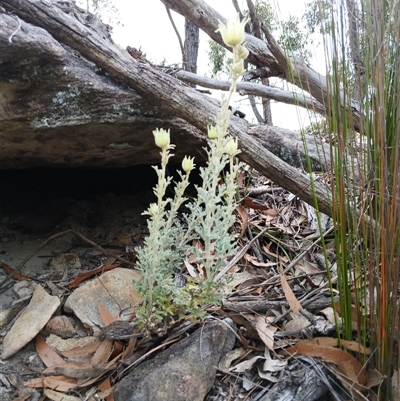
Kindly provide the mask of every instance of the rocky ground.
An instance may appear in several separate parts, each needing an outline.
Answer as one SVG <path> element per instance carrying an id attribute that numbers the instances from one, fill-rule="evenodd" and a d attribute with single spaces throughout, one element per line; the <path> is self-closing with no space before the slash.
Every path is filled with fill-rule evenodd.
<path id="1" fill-rule="evenodd" d="M 290 194 L 258 176 L 239 211 L 237 229 L 241 231 L 240 252 L 233 273 L 235 288 L 221 309 L 211 308 L 203 326 L 196 322 L 182 322 L 169 329 L 165 337 L 145 339 L 129 325 L 139 300 L 132 283 L 139 275 L 134 269 L 135 248 L 146 235 L 146 220 L 141 214 L 152 200 L 156 174 L 149 166 L 122 170 L 69 170 L 3 172 L 0 193 L 0 334 L 1 338 L 0 395 L 1 400 L 38 400 L 43 393 L 51 400 L 61 400 L 68 391 L 68 400 L 169 400 L 222 401 L 247 399 L 257 401 L 337 399 L 344 396 L 343 390 L 360 377 L 361 384 L 351 387 L 351 391 L 368 392 L 368 387 L 361 368 L 350 355 L 336 348 L 331 302 L 326 290 L 326 279 L 318 264 L 318 250 L 309 237 L 314 239 L 312 211 Z M 249 226 L 259 232 L 264 227 L 269 227 L 268 236 L 255 241 Z M 352 367 L 345 378 L 338 367 L 343 359 Z M 301 355 L 291 358 L 287 350 Z M 301 304 L 306 310 L 293 312 Z M 285 273 L 278 271 L 281 263 L 285 268 Z M 323 360 L 316 366 L 315 356 Z"/>

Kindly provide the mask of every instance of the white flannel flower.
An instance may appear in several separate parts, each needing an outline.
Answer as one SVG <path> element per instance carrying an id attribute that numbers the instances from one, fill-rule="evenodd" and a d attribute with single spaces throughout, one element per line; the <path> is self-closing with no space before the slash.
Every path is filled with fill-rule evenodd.
<path id="1" fill-rule="evenodd" d="M 189 173 L 194 167 L 195 166 L 194 161 L 194 157 L 192 158 L 185 156 L 182 162 L 182 169 L 187 173 Z"/>
<path id="2" fill-rule="evenodd" d="M 155 142 L 158 147 L 162 149 L 166 149 L 169 147 L 170 143 L 170 132 L 163 129 L 158 129 L 157 127 L 157 129 L 153 131 L 154 139 L 155 137 Z"/>
<path id="3" fill-rule="evenodd" d="M 224 42 L 227 46 L 234 47 L 242 44 L 245 38 L 245 26 L 248 21 L 247 19 L 243 19 L 241 22 L 237 14 L 235 22 L 228 19 L 226 25 L 219 21 L 219 29 L 215 32 L 220 32 Z"/>

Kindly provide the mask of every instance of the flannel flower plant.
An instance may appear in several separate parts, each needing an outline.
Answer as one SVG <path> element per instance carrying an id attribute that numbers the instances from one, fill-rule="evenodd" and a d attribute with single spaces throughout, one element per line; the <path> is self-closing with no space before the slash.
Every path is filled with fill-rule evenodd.
<path id="1" fill-rule="evenodd" d="M 153 132 L 156 144 L 161 150 L 161 167 L 153 166 L 157 174 L 158 181 L 154 189 L 157 201 L 151 204 L 144 214 L 149 216 L 148 221 L 149 234 L 142 246 L 137 248 L 138 261 L 137 265 L 142 274 L 139 282 L 135 284 L 143 300 L 142 306 L 136 310 L 138 325 L 148 334 L 155 333 L 162 334 L 175 321 L 184 317 L 199 318 L 205 315 L 202 306 L 219 303 L 223 296 L 224 282 L 216 280 L 216 275 L 226 264 L 235 251 L 235 234 L 231 229 L 235 220 L 237 185 L 236 181 L 239 167 L 236 157 L 239 153 L 237 140 L 226 133 L 233 111 L 229 110 L 229 103 L 236 86 L 237 81 L 244 71 L 243 61 L 248 55 L 248 50 L 243 46 L 245 20 L 241 22 L 238 17 L 233 21 L 228 20 L 227 24 L 219 23 L 219 31 L 225 44 L 233 48 L 234 61 L 231 70 L 232 83 L 227 97 L 223 97 L 221 108 L 214 125 L 208 127 L 208 146 L 205 150 L 208 157 L 207 166 L 199 168 L 203 185 L 197 187 L 197 198 L 190 202 L 185 196 L 185 191 L 189 184 L 190 173 L 195 166 L 194 159 L 187 157 L 183 158 L 180 179 L 174 186 L 174 198 L 166 198 L 166 191 L 172 180 L 166 173 L 166 168 L 175 146 L 171 144 L 169 131 L 157 129 Z M 190 262 L 196 264 L 201 272 L 197 278 L 179 284 L 176 278 L 188 254 L 192 255 Z M 184 203 L 189 212 L 178 217 L 178 210 Z"/>

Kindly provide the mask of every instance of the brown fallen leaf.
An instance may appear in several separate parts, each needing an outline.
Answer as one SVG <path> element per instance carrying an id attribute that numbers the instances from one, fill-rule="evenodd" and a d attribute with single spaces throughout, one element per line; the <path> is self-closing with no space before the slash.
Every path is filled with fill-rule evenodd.
<path id="1" fill-rule="evenodd" d="M 244 259 L 248 261 L 253 265 L 259 267 L 264 267 L 266 268 L 275 266 L 278 264 L 275 262 L 259 262 L 255 256 L 250 255 L 246 253 L 243 257 Z"/>
<path id="2" fill-rule="evenodd" d="M 339 341 L 337 338 L 327 337 L 315 337 L 311 339 L 307 339 L 302 341 L 304 343 L 316 345 L 316 346 L 323 345 L 334 347 L 339 347 Z M 356 341 L 340 340 L 341 345 L 348 350 L 358 352 L 364 354 L 370 355 L 372 351 L 370 348 L 365 347 L 357 342 Z"/>
<path id="3" fill-rule="evenodd" d="M 298 314 L 300 313 L 300 309 L 302 308 L 300 303 L 293 292 L 286 279 L 283 268 L 282 263 L 280 263 L 280 275 L 282 287 L 283 290 L 287 301 L 291 309 L 294 313 Z"/>
<path id="4" fill-rule="evenodd" d="M 100 316 L 105 326 L 107 326 L 118 320 L 118 318 L 114 317 L 104 306 L 100 301 L 98 304 L 98 308 Z"/>
<path id="5" fill-rule="evenodd" d="M 237 212 L 241 218 L 241 228 L 239 238 L 243 238 L 242 237 L 244 233 L 247 229 L 249 222 L 249 217 L 247 212 L 243 206 L 239 204 L 236 209 Z"/>
<path id="6" fill-rule="evenodd" d="M 132 241 L 132 237 L 127 235 L 123 236 L 121 236 L 117 239 L 121 244 L 126 245 L 130 244 Z"/>
<path id="7" fill-rule="evenodd" d="M 110 358 L 114 358 L 119 355 L 120 355 L 122 359 L 122 353 L 124 350 L 124 344 L 119 340 L 114 340 L 113 342 L 113 346 Z"/>
<path id="8" fill-rule="evenodd" d="M 104 374 L 110 370 L 114 370 L 116 366 L 115 362 L 119 359 L 120 359 L 122 354 L 120 354 L 110 361 L 103 367 L 102 372 L 100 375 L 84 380 L 79 383 L 78 387 L 86 387 L 91 385 L 95 383 L 101 379 Z"/>
<path id="9" fill-rule="evenodd" d="M 91 362 L 91 366 L 97 368 L 97 367 L 101 367 L 104 365 L 111 355 L 113 342 L 107 339 L 104 339 L 102 343 L 97 350 L 93 356 Z"/>
<path id="10" fill-rule="evenodd" d="M 81 274 L 75 277 L 70 283 L 68 287 L 68 288 L 72 289 L 77 287 L 81 282 L 97 274 L 99 274 L 116 268 L 121 266 L 118 264 L 111 264 L 113 265 L 103 266 L 101 267 Z"/>
<path id="11" fill-rule="evenodd" d="M 137 337 L 134 337 L 130 338 L 127 346 L 125 350 L 123 351 L 121 359 L 124 360 L 130 357 L 133 353 L 136 347 L 137 339 Z"/>
<path id="12" fill-rule="evenodd" d="M 257 200 L 247 197 L 242 200 L 242 205 L 243 203 L 246 207 L 251 208 L 257 210 L 262 210 L 264 214 L 265 214 L 276 217 L 279 213 L 275 210 L 271 208 L 260 203 Z"/>
<path id="13" fill-rule="evenodd" d="M 81 357 L 86 356 L 90 354 L 94 354 L 99 347 L 101 345 L 102 341 L 96 341 L 91 343 L 84 346 L 74 348 L 69 350 L 63 351 L 61 353 L 64 357 L 69 358 L 74 358 L 78 359 Z"/>
<path id="14" fill-rule="evenodd" d="M 353 322 L 357 323 L 359 319 L 358 315 L 358 311 L 355 305 L 353 303 L 351 306 L 351 317 Z M 339 315 L 342 315 L 341 312 L 340 302 L 337 302 L 333 304 L 336 311 Z M 356 326 L 357 328 L 357 325 Z"/>
<path id="15" fill-rule="evenodd" d="M 75 362 L 73 363 L 64 363 L 55 367 L 55 371 L 60 374 L 73 378 L 80 379 L 96 377 L 101 375 L 105 371 L 100 368 L 96 368 L 92 366 L 86 362 Z"/>
<path id="16" fill-rule="evenodd" d="M 63 393 L 47 389 L 44 390 L 44 395 L 48 398 L 53 401 L 81 401 L 81 398 L 79 397 L 74 396 L 70 395 L 67 395 Z"/>
<path id="17" fill-rule="evenodd" d="M 37 335 L 36 337 L 36 341 L 35 345 L 38 355 L 42 361 L 46 366 L 47 367 L 52 367 L 56 365 L 64 363 L 65 361 L 46 343 L 41 335 Z"/>
<path id="18" fill-rule="evenodd" d="M 107 401 L 114 401 L 113 386 L 112 388 L 110 378 L 107 378 L 106 380 L 101 383 L 98 387 L 101 392 L 102 393 L 97 394 L 99 399 L 104 399 Z"/>
<path id="19" fill-rule="evenodd" d="M 372 388 L 380 385 L 383 381 L 385 377 L 375 371 L 368 370 L 367 373 L 368 379 L 366 385 L 364 386 L 360 384 L 356 383 L 340 371 L 338 367 L 332 364 L 324 364 L 325 368 L 332 373 L 335 377 L 351 395 L 351 399 L 355 401 L 363 401 L 378 400 L 377 396 L 372 389 Z M 372 380 L 369 379 L 371 374 Z"/>
<path id="20" fill-rule="evenodd" d="M 21 274 L 16 271 L 9 265 L 5 263 L 1 262 L 0 263 L 0 268 L 2 268 L 6 274 L 7 274 L 11 277 L 16 280 L 23 281 L 29 280 L 29 278 L 28 277 Z"/>
<path id="21" fill-rule="evenodd" d="M 351 355 L 344 351 L 333 347 L 322 345 L 318 345 L 307 343 L 300 341 L 299 343 L 282 351 L 281 354 L 286 354 L 286 352 L 292 354 L 298 353 L 305 356 L 318 357 L 322 358 L 323 361 L 335 364 L 343 374 L 354 372 L 354 376 L 348 378 L 354 382 L 365 386 L 367 379 L 367 375 L 359 361 Z M 346 364 L 351 365 L 349 368 Z"/>
<path id="22" fill-rule="evenodd" d="M 58 375 L 60 376 L 55 376 L 41 377 L 24 382 L 25 387 L 40 388 L 45 388 L 56 389 L 59 391 L 65 392 L 77 386 L 77 380 L 63 375 Z"/>

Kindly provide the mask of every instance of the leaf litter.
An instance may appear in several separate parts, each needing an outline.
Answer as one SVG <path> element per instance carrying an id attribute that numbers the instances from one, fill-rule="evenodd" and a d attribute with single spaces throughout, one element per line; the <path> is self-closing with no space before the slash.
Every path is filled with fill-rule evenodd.
<path id="1" fill-rule="evenodd" d="M 220 361 L 218 381 L 232 387 L 237 386 L 239 377 L 243 379 L 241 391 L 245 393 L 271 389 L 286 375 L 286 371 L 296 362 L 304 365 L 307 357 L 320 366 L 319 375 L 331 375 L 353 399 L 374 399 L 375 395 L 372 389 L 380 384 L 382 377 L 359 362 L 358 355 L 369 355 L 373 352 L 356 341 L 337 340 L 334 320 L 340 321 L 340 309 L 334 292 L 333 309 L 326 269 L 330 269 L 331 277 L 335 276 L 335 255 L 328 218 L 324 218 L 324 235 L 328 250 L 327 259 L 323 256 L 316 225 L 315 210 L 291 194 L 255 173 L 251 173 L 252 178 L 237 210 L 235 229 L 238 233 L 238 252 L 229 265 L 222 269 L 217 279 L 229 274 L 229 290 L 221 308 L 210 308 L 209 314 L 222 318 L 229 315 L 238 327 L 237 346 Z M 94 342 L 64 350 L 53 349 L 44 338 L 46 331 L 41 331 L 66 296 L 61 292 L 44 321 L 37 325 L 25 324 L 26 338 L 18 350 L 35 338 L 36 353 L 45 366 L 39 375 L 24 382 L 25 388 L 43 389 L 43 394 L 51 400 L 102 399 L 113 400 L 113 388 L 125 371 L 169 344 L 178 341 L 187 330 L 193 330 L 195 324 L 186 329 L 182 322 L 176 322 L 159 346 L 154 346 L 129 324 L 134 315 L 134 310 L 130 311 L 127 319 L 110 311 L 109 307 L 101 302 L 91 306 L 98 312 L 102 323 L 102 331 L 96 333 Z M 48 237 L 43 246 L 62 235 L 73 234 L 108 258 L 107 266 L 100 263 L 83 272 L 78 272 L 73 276 L 62 276 L 60 283 L 71 292 L 91 278 L 125 265 L 134 266 L 132 261 L 131 235 L 120 235 L 120 245 L 125 246 L 125 252 L 107 250 L 73 229 Z M 196 280 L 203 275 L 203 267 L 192 262 L 191 255 L 187 255 L 181 273 Z M 15 280 L 29 280 L 27 276 L 19 273 L 19 268 L 2 263 L 5 273 Z M 21 323 L 21 315 L 3 327 L 14 342 L 11 331 Z M 76 336 L 92 335 L 90 329 L 82 327 Z M 6 357 L 11 357 L 15 350 L 6 348 Z M 39 304 L 32 309 L 42 311 L 43 306 Z M 57 286 L 50 280 L 53 293 Z M 245 167 L 243 175 L 251 176 Z M 170 336 L 183 328 L 178 336 Z M 45 290 L 39 285 L 39 292 Z M 77 391 L 81 397 L 74 396 Z"/>

